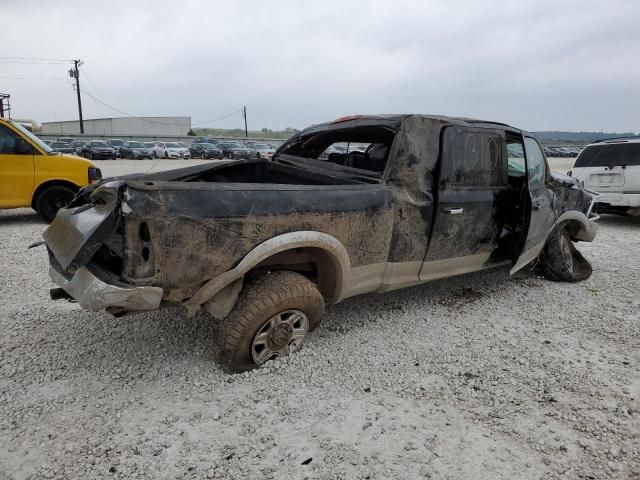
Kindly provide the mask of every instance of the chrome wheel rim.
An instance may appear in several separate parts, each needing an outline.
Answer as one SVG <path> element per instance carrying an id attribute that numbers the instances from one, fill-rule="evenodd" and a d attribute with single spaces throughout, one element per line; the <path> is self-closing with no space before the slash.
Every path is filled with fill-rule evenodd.
<path id="1" fill-rule="evenodd" d="M 306 315 L 300 310 L 286 310 L 275 315 L 262 324 L 252 339 L 251 348 L 252 359 L 256 365 L 261 365 L 270 360 L 276 357 L 286 356 L 300 349 L 303 343 L 309 327 L 309 321 Z"/>

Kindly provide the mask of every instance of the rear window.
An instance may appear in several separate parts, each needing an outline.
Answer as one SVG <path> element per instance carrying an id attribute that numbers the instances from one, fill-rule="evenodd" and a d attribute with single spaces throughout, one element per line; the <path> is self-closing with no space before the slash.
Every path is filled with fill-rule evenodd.
<path id="1" fill-rule="evenodd" d="M 619 144 L 599 144 L 586 147 L 577 158 L 573 168 L 587 167 L 610 166 L 636 166 L 640 165 L 640 143 L 621 143 Z"/>
<path id="2" fill-rule="evenodd" d="M 370 126 L 363 126 L 324 130 L 300 135 L 284 147 L 279 154 L 321 161 L 328 164 L 333 164 L 365 171 L 376 174 L 382 173 L 385 169 L 389 152 L 395 136 L 395 130 L 389 127 L 376 125 Z"/>

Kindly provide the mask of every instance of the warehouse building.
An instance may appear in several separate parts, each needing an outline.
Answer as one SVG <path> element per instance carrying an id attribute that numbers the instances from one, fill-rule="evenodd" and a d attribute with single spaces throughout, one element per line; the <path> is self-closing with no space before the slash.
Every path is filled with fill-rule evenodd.
<path id="1" fill-rule="evenodd" d="M 191 117 L 117 117 L 116 118 L 84 119 L 84 133 L 88 135 L 105 135 L 174 137 L 186 136 L 191 129 Z M 42 122 L 41 133 L 47 135 L 76 135 L 80 133 L 79 121 Z"/>

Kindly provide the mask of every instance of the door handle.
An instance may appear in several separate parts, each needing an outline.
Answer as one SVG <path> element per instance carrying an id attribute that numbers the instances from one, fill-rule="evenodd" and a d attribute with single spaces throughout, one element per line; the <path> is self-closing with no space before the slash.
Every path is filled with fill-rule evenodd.
<path id="1" fill-rule="evenodd" d="M 448 208 L 444 208 L 444 211 L 452 215 L 462 214 L 464 211 L 465 210 L 461 207 L 446 207 Z"/>

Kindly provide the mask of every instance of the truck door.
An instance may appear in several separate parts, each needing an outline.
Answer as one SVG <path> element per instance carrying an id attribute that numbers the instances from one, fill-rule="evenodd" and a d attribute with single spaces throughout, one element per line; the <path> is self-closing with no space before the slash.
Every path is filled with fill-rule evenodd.
<path id="1" fill-rule="evenodd" d="M 33 147 L 15 132 L 0 123 L 0 208 L 15 208 L 29 205 L 34 186 L 34 168 Z"/>
<path id="2" fill-rule="evenodd" d="M 506 166 L 503 159 L 504 132 L 496 129 L 461 127 L 446 127 L 443 134 L 440 170 L 436 202 L 435 220 L 428 249 L 420 273 L 420 280 L 426 280 L 474 271 L 486 266 L 498 244 L 498 239 L 501 228 L 501 212 L 498 206 L 500 197 L 507 189 Z"/>
<path id="3" fill-rule="evenodd" d="M 524 162 L 526 175 L 526 184 L 528 193 L 525 207 L 528 219 L 528 225 L 525 225 L 523 231 L 527 232 L 525 241 L 520 254 L 510 272 L 512 274 L 518 271 L 537 258 L 543 247 L 556 217 L 553 207 L 552 191 L 547 187 L 546 182 L 549 174 L 549 170 L 542 149 L 534 138 L 527 136 L 522 137 L 510 136 L 507 144 L 511 169 L 520 162 Z"/>

